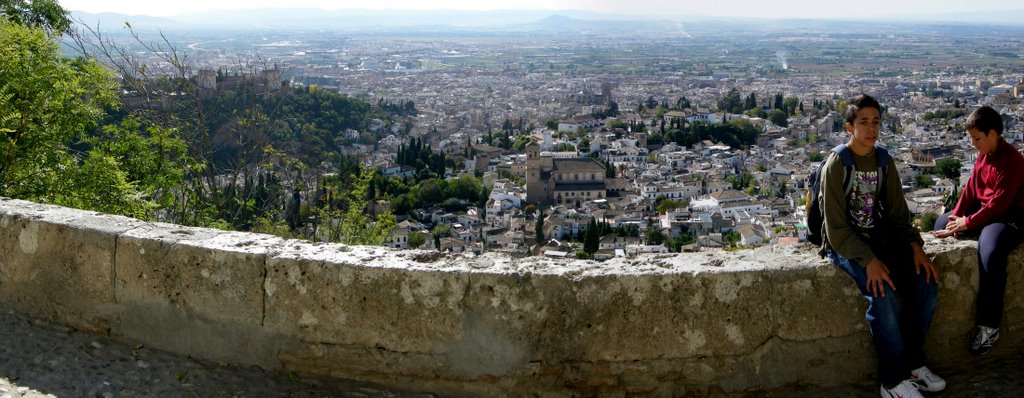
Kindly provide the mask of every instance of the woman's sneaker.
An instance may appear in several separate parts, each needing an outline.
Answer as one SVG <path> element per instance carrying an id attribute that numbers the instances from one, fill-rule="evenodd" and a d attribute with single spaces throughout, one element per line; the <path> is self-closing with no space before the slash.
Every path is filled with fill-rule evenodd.
<path id="1" fill-rule="evenodd" d="M 917 385 L 919 390 L 931 392 L 938 392 L 943 390 L 946 386 L 946 381 L 941 378 L 930 371 L 926 366 L 923 366 L 911 372 L 911 380 Z"/>
<path id="2" fill-rule="evenodd" d="M 991 328 L 986 326 L 978 325 L 975 330 L 971 343 L 969 347 L 969 352 L 975 355 L 984 355 L 991 351 L 992 345 L 999 337 L 999 328 Z"/>
<path id="3" fill-rule="evenodd" d="M 880 392 L 882 398 L 924 398 L 922 394 L 918 391 L 918 387 L 914 382 L 909 379 L 907 379 L 891 389 L 887 389 L 882 385 Z"/>

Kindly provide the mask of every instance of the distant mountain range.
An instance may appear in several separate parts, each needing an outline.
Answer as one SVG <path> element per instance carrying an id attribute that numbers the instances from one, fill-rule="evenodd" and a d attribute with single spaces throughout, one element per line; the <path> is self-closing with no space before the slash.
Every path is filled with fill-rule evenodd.
<path id="1" fill-rule="evenodd" d="M 127 21 L 136 29 L 178 30 L 183 29 L 249 30 L 255 29 L 320 30 L 375 33 L 380 32 L 455 33 L 514 33 L 556 35 L 605 35 L 628 34 L 688 35 L 695 32 L 713 33 L 722 30 L 783 31 L 793 28 L 812 28 L 828 31 L 837 27 L 871 32 L 877 24 L 905 23 L 938 26 L 948 23 L 979 26 L 1000 25 L 1019 27 L 1024 26 L 1024 10 L 1003 12 L 956 14 L 926 14 L 888 17 L 869 21 L 815 20 L 791 20 L 685 16 L 645 17 L 627 16 L 576 10 L 546 11 L 532 10 L 478 11 L 450 10 L 368 10 L 360 9 L 338 10 L 302 9 L 250 9 L 246 10 L 225 10 L 187 13 L 169 17 L 134 16 L 111 13 L 94 14 L 79 12 L 71 12 L 75 18 L 92 26 L 98 24 L 106 29 L 122 27 Z"/>

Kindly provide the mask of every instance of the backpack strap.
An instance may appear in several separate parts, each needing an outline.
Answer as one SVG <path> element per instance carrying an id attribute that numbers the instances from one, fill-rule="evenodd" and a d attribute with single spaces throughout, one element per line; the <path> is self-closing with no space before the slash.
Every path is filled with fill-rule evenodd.
<path id="1" fill-rule="evenodd" d="M 883 195 L 885 191 L 885 179 L 890 158 L 889 152 L 883 147 L 877 145 L 875 146 L 878 174 L 878 179 L 876 191 L 876 202 L 880 210 L 884 210 Z"/>
<path id="2" fill-rule="evenodd" d="M 852 150 L 845 144 L 839 144 L 830 151 L 838 155 L 844 167 L 844 175 L 843 182 L 844 192 L 848 195 L 850 192 L 852 186 L 851 182 L 852 180 L 853 170 L 855 166 Z"/>

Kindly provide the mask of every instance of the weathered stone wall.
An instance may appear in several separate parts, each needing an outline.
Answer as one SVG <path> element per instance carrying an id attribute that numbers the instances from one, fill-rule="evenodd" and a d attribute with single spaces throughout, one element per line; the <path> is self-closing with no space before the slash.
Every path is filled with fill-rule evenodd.
<path id="1" fill-rule="evenodd" d="M 766 248 L 749 251 L 656 256 L 604 262 L 515 259 L 493 255 L 472 258 L 425 252 L 309 243 L 263 235 L 183 227 L 0 198 L 0 307 L 84 329 L 139 341 L 150 346 L 197 357 L 308 374 L 375 382 L 396 388 L 465 396 L 528 395 L 542 396 L 647 394 L 654 396 L 696 396 L 766 389 L 797 383 L 829 386 L 873 379 L 874 354 L 862 313 L 866 306 L 847 276 L 815 255 L 810 247 Z M 928 345 L 933 368 L 953 370 L 966 359 L 963 336 L 972 326 L 977 276 L 974 243 L 930 240 L 927 245 L 941 271 L 939 309 Z M 1004 336 L 993 355 L 1016 353 L 1023 347 L 1024 303 L 1020 266 L 1024 257 L 1018 252 L 1012 257 Z"/>

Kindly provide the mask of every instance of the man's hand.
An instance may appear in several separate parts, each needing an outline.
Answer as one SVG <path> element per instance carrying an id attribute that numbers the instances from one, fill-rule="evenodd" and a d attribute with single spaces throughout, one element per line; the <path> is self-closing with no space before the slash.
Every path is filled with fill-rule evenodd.
<path id="1" fill-rule="evenodd" d="M 876 257 L 870 261 L 866 268 L 867 268 L 867 290 L 875 297 L 885 297 L 884 284 L 888 284 L 891 289 L 895 291 L 896 289 L 890 277 L 888 268 Z"/>
<path id="2" fill-rule="evenodd" d="M 915 242 L 912 245 L 914 253 L 914 257 L 915 271 L 919 276 L 923 269 L 926 274 L 926 281 L 936 283 L 938 282 L 938 271 L 934 264 L 923 250 L 919 243 Z"/>
<path id="3" fill-rule="evenodd" d="M 966 221 L 966 217 L 959 217 L 954 215 L 950 215 L 945 229 L 933 232 L 933 236 L 940 238 L 944 238 L 955 234 L 967 230 Z"/>

